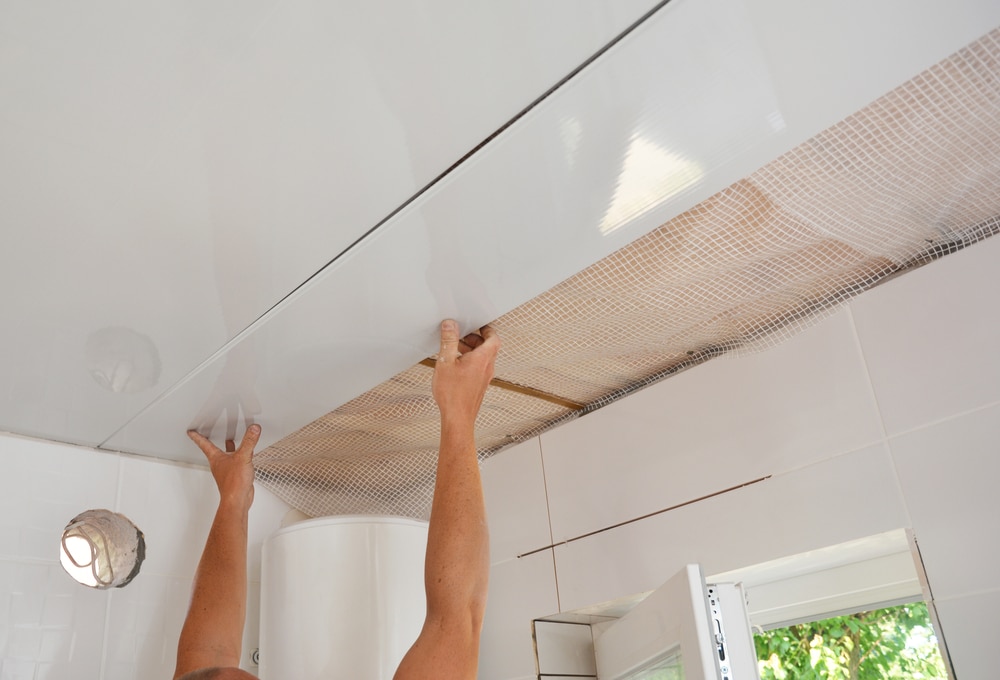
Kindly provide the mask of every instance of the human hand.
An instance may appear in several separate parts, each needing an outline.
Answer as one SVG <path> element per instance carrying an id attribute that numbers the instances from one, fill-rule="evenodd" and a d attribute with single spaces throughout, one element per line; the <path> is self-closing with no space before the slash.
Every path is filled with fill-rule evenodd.
<path id="1" fill-rule="evenodd" d="M 457 321 L 449 319 L 442 322 L 440 328 L 440 347 L 432 383 L 432 393 L 441 413 L 443 424 L 473 426 L 487 388 L 493 376 L 495 360 L 500 347 L 500 338 L 490 326 L 484 326 L 478 333 L 471 333 L 460 339 Z"/>
<path id="2" fill-rule="evenodd" d="M 206 457 L 220 494 L 220 502 L 231 502 L 239 504 L 245 509 L 249 509 L 253 501 L 254 487 L 253 451 L 260 437 L 261 427 L 255 424 L 248 427 L 238 449 L 232 440 L 226 440 L 226 453 L 215 446 L 210 440 L 194 430 L 188 431 L 188 435 L 198 446 Z"/>

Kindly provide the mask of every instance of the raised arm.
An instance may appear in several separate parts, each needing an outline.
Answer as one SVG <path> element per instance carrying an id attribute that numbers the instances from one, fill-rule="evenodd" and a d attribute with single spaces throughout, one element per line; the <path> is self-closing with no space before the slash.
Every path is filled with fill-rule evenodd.
<path id="1" fill-rule="evenodd" d="M 246 612 L 248 516 L 254 493 L 253 450 L 260 436 L 260 427 L 254 424 L 247 431 L 238 449 L 227 441 L 227 453 L 220 450 L 206 438 L 194 431 L 188 433 L 207 458 L 220 495 L 219 505 L 196 573 L 191 603 L 179 640 L 175 680 L 189 673 L 196 677 L 195 671 L 206 669 L 226 669 L 226 673 L 217 677 L 236 678 L 254 678 L 239 669 Z"/>
<path id="2" fill-rule="evenodd" d="M 495 332 L 489 327 L 460 339 L 457 323 L 450 320 L 441 323 L 441 346 L 433 380 L 433 393 L 441 415 L 441 435 L 436 484 L 432 506 L 425 563 L 426 619 L 419 637 L 403 659 L 395 675 L 395 680 L 452 680 L 476 678 L 478 662 L 479 640 L 487 596 L 489 561 L 488 532 L 474 436 L 475 420 L 493 372 L 494 363 L 500 344 Z"/>

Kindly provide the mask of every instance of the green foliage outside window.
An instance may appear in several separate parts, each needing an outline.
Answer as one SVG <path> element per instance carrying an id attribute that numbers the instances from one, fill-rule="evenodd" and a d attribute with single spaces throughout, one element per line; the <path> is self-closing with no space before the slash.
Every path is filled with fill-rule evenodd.
<path id="1" fill-rule="evenodd" d="M 761 680 L 919 680 L 934 678 L 948 678 L 929 619 L 926 603 L 920 602 L 770 630 L 754 637 Z"/>

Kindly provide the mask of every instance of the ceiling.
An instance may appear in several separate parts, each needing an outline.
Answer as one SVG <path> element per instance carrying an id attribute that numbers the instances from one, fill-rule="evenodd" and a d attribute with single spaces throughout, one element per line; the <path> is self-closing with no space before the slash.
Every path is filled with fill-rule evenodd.
<path id="1" fill-rule="evenodd" d="M 434 352 L 437 321 L 451 315 L 470 327 L 496 318 L 715 193 L 1000 24 L 1000 5 L 992 1 L 796 3 L 792 0 L 591 1 L 363 3 L 259 0 L 215 4 L 172 2 L 0 2 L 0 279 L 4 293 L 0 301 L 0 430 L 187 462 L 200 462 L 184 433 L 190 426 L 258 421 L 267 446 Z M 650 188 L 629 165 L 637 147 L 653 145 L 699 170 L 680 183 Z"/>

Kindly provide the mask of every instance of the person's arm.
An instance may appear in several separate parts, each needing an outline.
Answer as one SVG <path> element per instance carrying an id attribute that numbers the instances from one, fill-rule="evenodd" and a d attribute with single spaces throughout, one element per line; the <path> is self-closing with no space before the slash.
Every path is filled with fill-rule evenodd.
<path id="1" fill-rule="evenodd" d="M 432 505 L 425 562 L 426 618 L 421 633 L 402 661 L 395 675 L 395 680 L 444 680 L 475 678 L 478 664 L 479 640 L 486 603 L 489 566 L 488 530 L 474 437 L 475 420 L 493 373 L 494 362 L 499 348 L 499 340 L 492 328 L 484 327 L 480 335 L 472 334 L 460 339 L 457 324 L 449 319 L 441 324 L 441 345 L 433 381 L 433 394 L 441 413 L 441 435 L 436 484 Z"/>
<path id="2" fill-rule="evenodd" d="M 260 436 L 260 427 L 254 424 L 247 431 L 238 449 L 231 453 L 222 452 L 206 438 L 194 431 L 188 433 L 207 458 L 220 495 L 219 505 L 196 573 L 191 603 L 179 640 L 175 680 L 190 672 L 207 668 L 237 668 L 240 662 L 243 631 L 246 616 L 248 515 L 253 499 L 253 450 Z M 233 451 L 232 442 L 227 442 L 227 451 Z"/>

